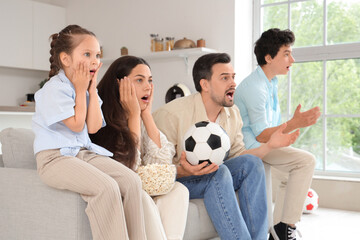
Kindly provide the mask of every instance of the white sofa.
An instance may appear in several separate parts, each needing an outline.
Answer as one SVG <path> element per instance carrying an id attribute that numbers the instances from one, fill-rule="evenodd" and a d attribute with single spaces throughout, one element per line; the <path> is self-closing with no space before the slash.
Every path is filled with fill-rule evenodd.
<path id="1" fill-rule="evenodd" d="M 0 239 L 18 240 L 22 239 L 31 240 L 88 240 L 92 239 L 90 227 L 88 219 L 85 213 L 86 202 L 81 198 L 79 194 L 64 190 L 59 190 L 49 187 L 42 182 L 37 174 L 35 158 L 33 152 L 33 146 L 34 134 L 30 129 L 12 128 L 8 128 L 0 132 L 0 141 L 2 145 L 2 154 L 0 157 Z M 212 223 L 207 213 L 202 199 L 192 199 L 189 204 L 187 223 L 184 238 L 186 240 L 219 239 Z M 270 167 L 266 164 L 267 187 L 268 191 L 267 195 L 271 197 L 271 190 Z M 269 210 L 269 222 L 272 223 L 272 207 Z M 271 199 L 268 196 L 268 205 L 272 206 Z"/>
<path id="2" fill-rule="evenodd" d="M 86 202 L 81 198 L 79 194 L 64 190 L 59 190 L 49 187 L 42 182 L 39 177 L 36 170 L 36 164 L 32 146 L 34 137 L 33 132 L 29 129 L 22 129 L 6 128 L 0 134 L 0 139 L 2 146 L 2 157 L 0 154 L 0 239 L 18 240 L 22 239 L 31 240 L 88 240 L 92 239 L 90 227 L 88 219 L 85 213 Z M 188 219 L 184 239 L 194 240 L 201 239 L 209 239 L 216 238 L 217 234 L 207 213 L 202 200 L 196 199 L 190 201 L 188 213 Z"/>

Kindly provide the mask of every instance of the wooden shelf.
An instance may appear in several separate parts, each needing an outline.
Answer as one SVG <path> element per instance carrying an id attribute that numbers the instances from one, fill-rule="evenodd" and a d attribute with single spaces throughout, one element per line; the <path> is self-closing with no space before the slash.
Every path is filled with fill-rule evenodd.
<path id="1" fill-rule="evenodd" d="M 185 62 L 187 62 L 187 58 L 193 56 L 198 56 L 209 53 L 213 53 L 217 52 L 216 50 L 208 48 L 188 48 L 186 49 L 178 49 L 170 51 L 151 52 L 149 55 L 140 56 L 143 58 L 147 60 L 159 59 L 172 58 L 184 58 Z M 104 59 L 100 60 L 105 64 L 110 64 L 116 59 Z"/>
<path id="2" fill-rule="evenodd" d="M 214 53 L 218 51 L 212 49 L 206 48 L 188 48 L 186 49 L 178 49 L 170 51 L 153 52 L 149 55 L 143 57 L 143 58 L 148 59 L 152 59 L 171 58 L 187 58 L 191 56 L 197 56 L 208 53 Z"/>
<path id="3" fill-rule="evenodd" d="M 0 106 L 0 115 L 30 115 L 34 114 L 35 110 L 35 106 Z"/>

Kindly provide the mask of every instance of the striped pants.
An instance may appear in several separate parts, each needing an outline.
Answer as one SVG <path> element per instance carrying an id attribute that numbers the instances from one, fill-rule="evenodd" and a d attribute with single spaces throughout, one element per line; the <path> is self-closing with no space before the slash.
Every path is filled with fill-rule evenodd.
<path id="1" fill-rule="evenodd" d="M 79 193 L 88 204 L 85 210 L 89 220 L 94 240 L 146 240 L 145 225 L 142 200 L 142 188 L 141 181 L 137 174 L 122 164 L 104 156 L 98 155 L 91 151 L 84 149 L 80 150 L 76 157 L 66 156 L 61 155 L 59 149 L 42 151 L 36 154 L 38 172 L 43 182 L 52 187 L 59 189 L 64 189 Z"/>

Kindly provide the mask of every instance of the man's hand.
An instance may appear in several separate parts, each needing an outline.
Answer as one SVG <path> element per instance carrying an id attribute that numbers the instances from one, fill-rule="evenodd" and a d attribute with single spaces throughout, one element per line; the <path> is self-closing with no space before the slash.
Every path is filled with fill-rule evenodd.
<path id="1" fill-rule="evenodd" d="M 309 110 L 304 112 L 300 112 L 301 107 L 300 103 L 295 110 L 293 118 L 288 121 L 287 120 L 287 125 L 285 129 L 283 129 L 282 133 L 289 133 L 297 129 L 307 127 L 312 125 L 316 123 L 321 114 L 320 109 L 319 107 L 315 107 Z M 281 126 L 277 126 L 275 127 L 270 127 L 263 130 L 256 138 L 257 141 L 261 143 L 265 143 L 269 141 L 271 137 L 280 127 Z"/>
<path id="2" fill-rule="evenodd" d="M 273 149 L 277 148 L 284 147 L 288 146 L 294 143 L 298 137 L 300 133 L 300 130 L 298 129 L 295 131 L 291 133 L 286 133 L 284 134 L 283 132 L 287 126 L 287 125 L 288 124 L 284 123 L 272 134 L 268 143 L 269 147 Z"/>
<path id="3" fill-rule="evenodd" d="M 178 178 L 189 176 L 198 175 L 203 175 L 211 173 L 217 170 L 218 170 L 219 166 L 217 164 L 213 163 L 207 166 L 208 163 L 206 162 L 196 165 L 192 165 L 186 160 L 186 156 L 185 152 L 183 152 L 181 153 L 180 162 L 180 166 L 178 166 L 177 171 Z"/>
<path id="4" fill-rule="evenodd" d="M 316 123 L 321 114 L 320 109 L 319 107 L 315 107 L 309 110 L 304 112 L 300 112 L 301 106 L 301 104 L 299 104 L 295 110 L 293 118 L 289 121 L 289 125 L 291 125 L 291 128 L 294 129 L 306 127 L 313 125 Z"/>

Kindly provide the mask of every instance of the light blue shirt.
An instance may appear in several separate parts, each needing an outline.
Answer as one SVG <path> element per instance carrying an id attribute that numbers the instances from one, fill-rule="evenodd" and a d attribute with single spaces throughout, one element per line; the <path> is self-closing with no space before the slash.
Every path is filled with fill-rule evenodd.
<path id="1" fill-rule="evenodd" d="M 63 70 L 60 70 L 58 75 L 54 76 L 39 90 L 35 94 L 35 100 L 36 104 L 35 109 L 35 113 L 32 119 L 32 128 L 35 134 L 34 147 L 34 154 L 44 150 L 55 149 L 60 149 L 61 155 L 76 156 L 80 149 L 81 148 L 85 148 L 101 155 L 108 156 L 112 156 L 112 153 L 104 148 L 92 143 L 89 137 L 86 122 L 82 131 L 77 133 L 69 129 L 62 121 L 74 115 L 75 97 L 75 89 L 72 83 L 66 76 Z M 86 95 L 87 99 L 87 105 L 89 102 L 89 95 L 87 91 Z M 103 121 L 102 128 L 106 125 L 103 117 Z M 102 104 L 102 100 L 98 97 L 100 105 Z"/>
<path id="2" fill-rule="evenodd" d="M 281 118 L 280 108 L 278 98 L 278 80 L 275 76 L 270 82 L 267 78 L 261 67 L 257 67 L 257 69 L 253 72 L 240 83 L 236 89 L 234 101 L 240 110 L 240 112 L 243 122 L 242 133 L 243 131 L 245 145 L 247 149 L 255 148 L 260 146 L 260 143 L 255 138 L 267 128 L 278 126 L 280 124 Z"/>

